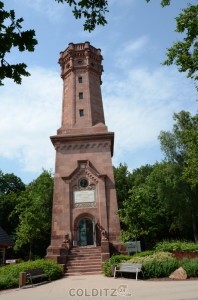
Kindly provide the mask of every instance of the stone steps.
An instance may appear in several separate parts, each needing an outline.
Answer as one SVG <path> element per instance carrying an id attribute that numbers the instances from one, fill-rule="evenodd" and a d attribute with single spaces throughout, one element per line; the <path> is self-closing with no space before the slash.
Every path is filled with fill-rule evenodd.
<path id="1" fill-rule="evenodd" d="M 88 275 L 99 274 L 102 272 L 101 269 L 101 262 L 102 264 L 101 257 L 101 248 L 99 247 L 75 247 L 70 250 L 70 254 L 68 256 L 65 275 L 67 276 L 82 275 Z"/>

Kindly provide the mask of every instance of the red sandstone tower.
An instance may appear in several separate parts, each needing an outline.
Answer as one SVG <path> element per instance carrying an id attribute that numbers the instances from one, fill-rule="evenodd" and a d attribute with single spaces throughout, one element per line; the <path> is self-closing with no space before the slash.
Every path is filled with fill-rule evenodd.
<path id="1" fill-rule="evenodd" d="M 56 161 L 54 185 L 54 191 L 52 225 L 51 245 L 47 249 L 47 257 L 55 258 L 60 262 L 65 263 L 69 254 L 72 249 L 77 248 L 89 251 L 96 246 L 100 251 L 102 260 L 108 258 L 110 253 L 110 249 L 120 251 L 120 244 L 119 240 L 120 230 L 120 226 L 119 219 L 116 213 L 117 209 L 117 202 L 113 171 L 111 158 L 113 154 L 114 132 L 109 132 L 105 124 L 101 91 L 101 75 L 103 71 L 102 62 L 102 58 L 100 50 L 93 47 L 89 42 L 76 44 L 70 43 L 67 49 L 60 54 L 61 76 L 63 80 L 63 90 L 62 121 L 61 126 L 56 135 L 50 138 L 56 150 Z"/>

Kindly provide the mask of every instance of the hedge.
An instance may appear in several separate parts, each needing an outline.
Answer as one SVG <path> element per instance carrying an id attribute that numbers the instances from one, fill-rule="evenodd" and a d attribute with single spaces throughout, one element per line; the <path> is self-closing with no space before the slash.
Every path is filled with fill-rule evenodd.
<path id="1" fill-rule="evenodd" d="M 163 251 L 172 252 L 176 251 L 193 252 L 198 252 L 198 243 L 189 242 L 185 241 L 181 241 L 177 240 L 179 241 L 165 241 L 158 243 L 155 247 L 155 251 Z"/>
<path id="2" fill-rule="evenodd" d="M 4 266 L 0 268 L 0 290 L 3 289 L 14 288 L 18 286 L 19 282 L 19 273 L 24 271 L 25 270 L 36 268 L 42 268 L 48 277 L 49 280 L 55 280 L 61 278 L 62 274 L 62 270 L 61 266 L 54 262 L 50 260 L 39 259 L 41 260 L 29 261 L 31 262 L 26 262 L 15 264 Z"/>

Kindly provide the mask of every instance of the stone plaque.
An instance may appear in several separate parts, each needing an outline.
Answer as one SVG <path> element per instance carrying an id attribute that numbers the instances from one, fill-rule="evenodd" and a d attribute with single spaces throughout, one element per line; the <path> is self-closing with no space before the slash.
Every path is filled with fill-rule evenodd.
<path id="1" fill-rule="evenodd" d="M 75 204 L 80 203 L 90 203 L 95 202 L 95 190 L 82 190 L 78 191 L 74 191 L 74 202 Z"/>

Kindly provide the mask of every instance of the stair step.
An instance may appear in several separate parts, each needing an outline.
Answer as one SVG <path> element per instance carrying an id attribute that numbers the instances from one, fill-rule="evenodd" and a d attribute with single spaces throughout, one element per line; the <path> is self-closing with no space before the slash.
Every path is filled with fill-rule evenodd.
<path id="1" fill-rule="evenodd" d="M 87 272 L 68 272 L 64 274 L 65 277 L 69 276 L 73 276 L 88 275 L 93 275 L 102 274 L 102 271 L 91 271 Z"/>
<path id="2" fill-rule="evenodd" d="M 93 259 L 97 259 L 101 257 L 101 255 L 86 255 L 88 256 L 80 255 L 68 255 L 68 259 L 73 259 L 77 258 L 86 260 Z"/>
<path id="3" fill-rule="evenodd" d="M 68 260 L 67 265 L 73 265 L 71 266 L 80 265 L 86 265 L 84 266 L 88 265 L 88 263 L 88 262 L 80 260 L 71 260 L 73 261 Z M 89 264 L 90 265 L 97 264 L 101 264 L 101 262 L 102 264 L 101 259 L 99 259 L 97 260 L 91 261 Z"/>
<path id="4" fill-rule="evenodd" d="M 80 268 L 78 267 L 74 268 L 68 267 L 66 268 L 67 272 L 82 272 L 97 271 L 101 271 L 101 266 L 92 266 L 94 267 Z"/>
<path id="5" fill-rule="evenodd" d="M 85 251 L 86 250 L 80 251 L 69 250 L 73 253 L 78 253 L 76 254 L 82 253 L 86 253 L 84 254 L 89 253 L 101 253 L 101 251 L 95 250 L 95 251 L 88 249 Z"/>
<path id="6" fill-rule="evenodd" d="M 100 268 L 101 270 L 101 264 L 97 264 L 93 265 L 87 265 L 86 267 L 82 265 L 81 266 L 77 265 L 75 266 L 71 265 L 67 265 L 67 269 L 80 269 L 84 270 L 87 269 Z"/>
<path id="7" fill-rule="evenodd" d="M 79 255 L 84 257 L 89 256 L 99 256 L 102 254 L 100 253 L 75 253 L 71 252 L 70 251 L 69 256 L 79 256 Z"/>

